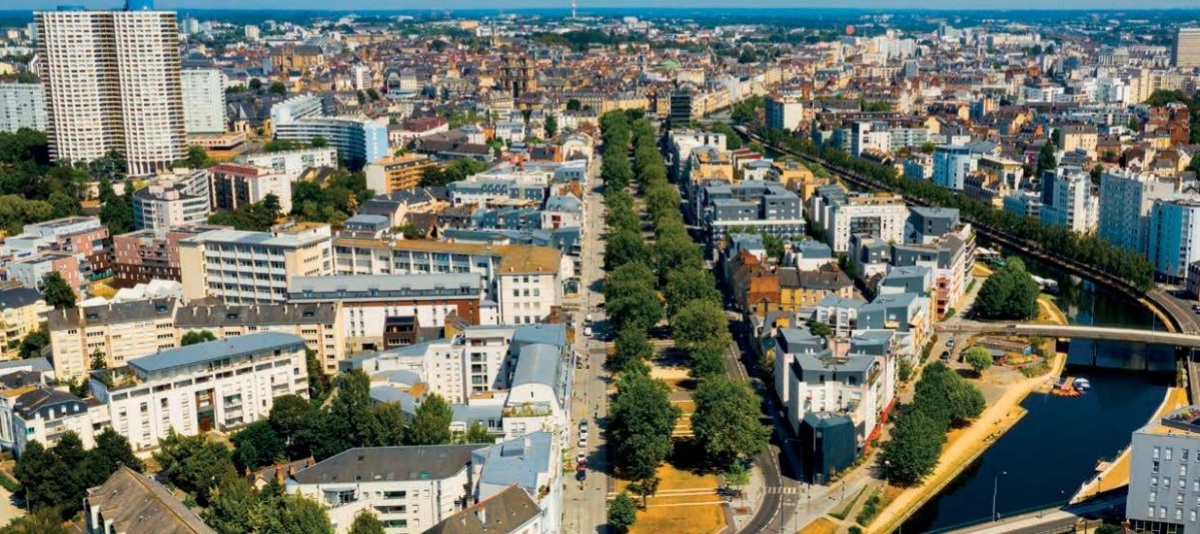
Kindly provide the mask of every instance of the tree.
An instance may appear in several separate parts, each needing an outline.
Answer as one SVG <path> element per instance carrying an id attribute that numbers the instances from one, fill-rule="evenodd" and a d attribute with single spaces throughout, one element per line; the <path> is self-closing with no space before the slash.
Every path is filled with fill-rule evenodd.
<path id="1" fill-rule="evenodd" d="M 63 501 L 57 501 L 58 496 L 54 494 L 52 484 L 48 477 L 49 473 L 53 471 L 55 460 L 53 453 L 45 449 L 40 441 L 33 440 L 28 442 L 18 459 L 13 469 L 13 474 L 19 484 L 19 493 L 23 495 L 30 510 L 35 510 L 45 507 L 51 507 Z"/>
<path id="2" fill-rule="evenodd" d="M 313 455 L 320 459 L 328 458 L 352 447 L 364 446 L 371 442 L 374 425 L 374 419 L 370 411 L 371 403 L 369 392 L 370 378 L 361 370 L 356 369 L 339 377 L 337 382 L 338 386 L 328 411 L 322 418 L 321 437 L 314 445 Z"/>
<path id="3" fill-rule="evenodd" d="M 285 455 L 291 459 L 304 458 L 312 455 L 312 446 L 319 439 L 321 413 L 319 409 L 306 399 L 295 395 L 285 395 L 275 399 L 269 414 L 268 420 L 277 435 L 281 437 L 284 443 Z"/>
<path id="4" fill-rule="evenodd" d="M 672 320 L 672 332 L 677 346 L 685 350 L 691 350 L 700 346 L 715 346 L 723 348 L 733 340 L 728 330 L 728 321 L 724 311 L 719 303 L 709 300 L 695 300 L 684 306 Z"/>
<path id="5" fill-rule="evenodd" d="M 636 506 L 633 501 L 626 492 L 620 492 L 609 504 L 607 515 L 608 519 L 608 526 L 616 532 L 620 534 L 627 532 L 631 526 L 635 524 L 637 511 Z"/>
<path id="6" fill-rule="evenodd" d="M 385 534 L 383 523 L 371 512 L 370 508 L 365 508 L 356 514 L 350 527 L 349 534 Z"/>
<path id="7" fill-rule="evenodd" d="M 1036 317 L 1038 308 L 1037 297 L 1041 289 L 1024 269 L 1023 264 L 1010 257 L 1006 265 L 990 275 L 981 287 L 973 308 L 981 317 L 989 319 L 1007 319 L 1022 320 Z"/>
<path id="8" fill-rule="evenodd" d="M 723 479 L 728 486 L 736 488 L 749 484 L 751 474 L 745 462 L 741 461 L 733 461 L 723 475 Z"/>
<path id="9" fill-rule="evenodd" d="M 579 111 L 583 108 L 580 100 L 573 98 L 569 99 L 566 105 L 566 110 L 571 111 Z"/>
<path id="10" fill-rule="evenodd" d="M 63 519 L 58 509 L 54 507 L 42 507 L 29 514 L 12 519 L 7 525 L 0 529 L 0 534 L 68 534 L 68 530 L 64 524 Z"/>
<path id="11" fill-rule="evenodd" d="M 213 162 L 203 147 L 195 145 L 190 145 L 187 150 L 187 155 L 184 159 L 177 162 L 178 166 L 194 169 L 202 169 L 213 166 Z"/>
<path id="12" fill-rule="evenodd" d="M 558 128 L 558 122 L 557 117 L 553 114 L 548 114 L 545 119 L 544 124 L 545 135 L 548 139 L 552 138 L 556 135 Z"/>
<path id="13" fill-rule="evenodd" d="M 438 394 L 432 394 L 423 401 L 416 409 L 407 439 L 409 445 L 434 445 L 451 443 L 453 437 L 449 427 L 453 418 L 453 411 L 449 404 Z"/>
<path id="14" fill-rule="evenodd" d="M 89 370 L 102 370 L 107 368 L 107 363 L 104 352 L 97 348 L 90 356 Z"/>
<path id="15" fill-rule="evenodd" d="M 207 525 L 220 534 L 245 534 L 252 522 L 252 514 L 261 514 L 260 506 L 259 493 L 246 478 L 234 476 L 222 480 L 210 501 L 208 507 L 201 512 L 201 516 Z"/>
<path id="16" fill-rule="evenodd" d="M 248 83 L 248 87 L 251 91 L 258 92 L 262 90 L 262 81 L 257 78 L 252 78 Z"/>
<path id="17" fill-rule="evenodd" d="M 160 449 L 152 456 L 162 468 L 162 472 L 173 484 L 195 495 L 197 501 L 203 505 L 207 503 L 213 491 L 221 481 L 236 474 L 230 450 L 223 444 L 210 441 L 204 436 L 182 436 L 169 429 L 167 437 L 160 441 Z"/>
<path id="18" fill-rule="evenodd" d="M 44 275 L 42 282 L 42 291 L 47 305 L 51 306 L 55 309 L 61 309 L 74 308 L 76 304 L 76 294 L 60 273 L 55 270 Z"/>
<path id="19" fill-rule="evenodd" d="M 722 355 L 727 345 L 711 344 L 693 346 L 688 352 L 689 375 L 694 378 L 702 378 L 718 376 L 726 372 L 722 359 Z"/>
<path id="20" fill-rule="evenodd" d="M 993 362 L 992 356 L 987 349 L 979 346 L 975 346 L 968 349 L 964 352 L 964 358 L 966 362 L 975 371 L 977 375 L 982 376 L 983 372 L 992 366 Z"/>
<path id="21" fill-rule="evenodd" d="M 609 315 L 609 320 L 618 331 L 628 328 L 633 328 L 645 331 L 657 324 L 663 318 L 663 307 L 656 293 L 649 291 L 634 294 L 611 300 L 606 299 Z"/>
<path id="22" fill-rule="evenodd" d="M 1057 157 L 1054 143 L 1048 142 L 1040 149 L 1037 159 L 1037 176 L 1040 177 L 1043 171 L 1057 169 Z"/>
<path id="23" fill-rule="evenodd" d="M 463 435 L 460 440 L 463 444 L 490 443 L 494 443 L 495 439 L 485 425 L 479 421 L 472 421 L 467 430 Z"/>
<path id="24" fill-rule="evenodd" d="M 723 467 L 735 462 L 740 458 L 754 456 L 765 450 L 771 431 L 770 427 L 759 422 L 761 400 L 746 383 L 723 376 L 715 376 L 700 383 L 693 396 L 695 411 L 691 417 L 692 426 L 697 442 L 701 443 L 711 465 Z"/>
<path id="25" fill-rule="evenodd" d="M 315 401 L 319 402 L 324 400 L 330 389 L 330 378 L 323 368 L 315 350 L 311 349 L 306 349 L 306 362 L 309 385 L 309 397 Z"/>
<path id="26" fill-rule="evenodd" d="M 285 85 L 279 81 L 275 81 L 270 84 L 268 91 L 269 93 L 282 96 L 287 94 L 287 89 Z"/>
<path id="27" fill-rule="evenodd" d="M 49 346 L 50 342 L 47 324 L 42 323 L 37 330 L 31 331 L 22 339 L 19 349 L 19 356 L 22 358 L 28 358 L 40 355 L 43 348 Z"/>
<path id="28" fill-rule="evenodd" d="M 832 328 L 829 324 L 819 321 L 815 321 L 810 326 L 810 333 L 815 336 L 822 338 L 830 338 L 833 334 Z"/>
<path id="29" fill-rule="evenodd" d="M 913 411 L 902 416 L 892 430 L 892 439 L 882 446 L 881 460 L 888 466 L 888 477 L 892 483 L 901 486 L 908 486 L 918 483 L 936 467 L 941 446 L 945 439 L 945 428 L 921 411 Z"/>
<path id="30" fill-rule="evenodd" d="M 606 365 L 612 372 L 625 372 L 637 366 L 644 366 L 655 354 L 655 348 L 649 343 L 645 330 L 631 328 L 622 330 L 617 335 L 613 354 L 605 361 Z"/>
<path id="31" fill-rule="evenodd" d="M 610 272 L 628 263 L 635 262 L 645 262 L 647 258 L 647 252 L 644 240 L 640 234 L 633 232 L 623 231 L 612 235 L 607 240 L 604 252 L 604 269 Z"/>
<path id="32" fill-rule="evenodd" d="M 321 136 L 316 136 L 311 139 L 310 143 L 313 148 L 323 148 L 328 146 L 328 140 Z"/>
<path id="33" fill-rule="evenodd" d="M 143 463 L 133 452 L 128 440 L 110 427 L 106 427 L 103 431 L 95 437 L 95 447 L 88 452 L 82 468 L 84 473 L 84 487 L 94 487 L 104 483 L 121 465 L 140 472 L 144 469 Z"/>
<path id="34" fill-rule="evenodd" d="M 698 268 L 685 268 L 669 271 L 666 276 L 666 283 L 663 289 L 664 297 L 667 304 L 667 316 L 673 318 L 690 302 L 698 300 L 706 300 L 721 303 L 721 295 L 716 289 L 714 278 L 709 271 Z"/>
<path id="35" fill-rule="evenodd" d="M 195 344 L 213 341 L 217 340 L 216 336 L 209 330 L 190 330 L 183 335 L 181 341 L 181 346 L 187 346 Z"/>
<path id="36" fill-rule="evenodd" d="M 274 429 L 268 420 L 251 423 L 235 433 L 230 438 L 235 447 L 233 458 L 235 465 L 241 470 L 257 470 L 271 465 L 278 461 L 285 459 L 285 442 Z"/>
<path id="37" fill-rule="evenodd" d="M 668 387 L 662 382 L 640 373 L 630 373 L 622 376 L 617 383 L 617 393 L 611 405 L 609 423 L 604 430 L 607 442 L 613 445 L 613 454 L 616 467 L 631 480 L 644 480 L 654 476 L 658 467 L 672 451 L 671 433 L 681 412 L 679 408 L 670 403 Z"/>

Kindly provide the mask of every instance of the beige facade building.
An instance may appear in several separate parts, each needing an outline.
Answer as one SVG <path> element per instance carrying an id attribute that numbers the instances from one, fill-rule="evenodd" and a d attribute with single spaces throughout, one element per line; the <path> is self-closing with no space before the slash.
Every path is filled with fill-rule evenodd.
<path id="1" fill-rule="evenodd" d="M 1172 62 L 1173 66 L 1187 68 L 1200 67 L 1200 28 L 1179 28 L 1176 31 L 1172 52 Z"/>
<path id="2" fill-rule="evenodd" d="M 382 158 L 366 166 L 365 171 L 367 187 L 371 189 L 378 195 L 387 195 L 395 191 L 411 189 L 417 187 L 420 183 L 425 169 L 436 166 L 435 162 L 427 155 L 414 153 L 401 156 L 390 156 Z"/>
<path id="3" fill-rule="evenodd" d="M 45 85 L 51 150 L 56 161 L 68 163 L 95 160 L 114 150 L 124 154 L 131 176 L 146 176 L 170 169 L 171 163 L 185 157 L 186 142 L 176 13 L 167 11 L 107 11 L 62 10 L 35 13 L 42 78 Z"/>
<path id="4" fill-rule="evenodd" d="M 179 241 L 181 279 L 187 300 L 211 297 L 232 304 L 282 303 L 286 301 L 287 286 L 290 279 L 297 276 L 324 276 L 333 274 L 333 261 L 330 226 L 326 224 L 306 223 L 289 223 L 275 226 L 271 232 L 251 232 L 231 230 L 221 230 L 204 233 Z"/>
<path id="5" fill-rule="evenodd" d="M 103 357 L 106 367 L 124 366 L 128 360 L 178 346 L 173 323 L 177 301 L 170 299 L 154 299 L 80 308 L 53 310 L 47 313 L 56 379 L 66 380 L 83 378 L 91 368 L 91 356 L 98 353 Z"/>
<path id="6" fill-rule="evenodd" d="M 218 340 L 264 332 L 274 332 L 294 335 L 303 339 L 308 349 L 315 351 L 325 374 L 336 374 L 339 362 L 344 354 L 345 339 L 340 302 L 328 303 L 316 303 L 257 305 L 204 304 L 180 307 L 175 316 L 175 330 L 180 339 L 189 331 L 210 331 Z"/>
<path id="7" fill-rule="evenodd" d="M 46 315 L 50 308 L 39 292 L 33 289 L 18 286 L 0 290 L 0 345 L 0 355 L 5 359 L 15 358 L 19 347 L 9 349 L 8 344 L 13 343 L 18 344 L 30 333 L 37 330 L 42 323 L 46 321 Z"/>

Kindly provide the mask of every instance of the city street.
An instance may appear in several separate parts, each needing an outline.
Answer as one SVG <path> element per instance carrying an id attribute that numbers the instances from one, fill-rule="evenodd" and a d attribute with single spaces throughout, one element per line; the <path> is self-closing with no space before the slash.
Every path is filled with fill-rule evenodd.
<path id="1" fill-rule="evenodd" d="M 589 170 L 589 182 L 585 200 L 585 233 L 582 237 L 582 255 L 580 307 L 575 316 L 576 334 L 575 343 L 579 356 L 579 366 L 575 371 L 571 409 L 571 425 L 570 440 L 566 447 L 571 462 L 579 451 L 579 421 L 586 419 L 588 423 L 588 441 L 585 450 L 588 463 L 586 480 L 581 484 L 574 474 L 564 475 L 565 484 L 563 525 L 565 533 L 595 533 L 606 524 L 606 496 L 609 491 L 608 463 L 599 419 L 603 418 L 607 411 L 606 393 L 607 385 L 603 366 L 606 355 L 606 343 L 583 335 L 586 314 L 591 314 L 594 322 L 592 326 L 596 331 L 605 326 L 603 310 L 595 307 L 604 300 L 599 290 L 603 276 L 604 226 L 602 196 L 599 190 L 599 158 L 598 154 Z"/>

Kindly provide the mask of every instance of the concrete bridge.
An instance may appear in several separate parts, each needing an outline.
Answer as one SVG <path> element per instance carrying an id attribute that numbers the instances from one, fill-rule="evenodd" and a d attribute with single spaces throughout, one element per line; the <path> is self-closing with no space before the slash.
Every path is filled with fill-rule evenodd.
<path id="1" fill-rule="evenodd" d="M 1164 345 L 1192 349 L 1200 348 L 1200 335 L 1192 334 L 1110 327 L 1042 325 L 1033 324 L 980 322 L 963 320 L 964 321 L 938 325 L 938 331 L 953 332 L 999 334 L 1026 336 L 1039 336 L 1049 338 L 1062 338 L 1119 341 Z"/>

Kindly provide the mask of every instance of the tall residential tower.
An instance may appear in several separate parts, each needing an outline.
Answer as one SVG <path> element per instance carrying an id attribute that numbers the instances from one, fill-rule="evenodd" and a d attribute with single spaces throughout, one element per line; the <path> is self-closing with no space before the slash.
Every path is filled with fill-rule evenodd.
<path id="1" fill-rule="evenodd" d="M 186 149 L 177 24 L 175 12 L 153 10 L 149 0 L 129 0 L 124 11 L 93 11 L 69 8 L 35 13 L 39 55 L 44 59 L 42 77 L 45 86 L 52 154 L 57 161 L 71 162 L 95 160 L 114 150 L 124 155 L 131 175 L 143 176 L 169 169 L 172 162 L 184 158 Z"/>

